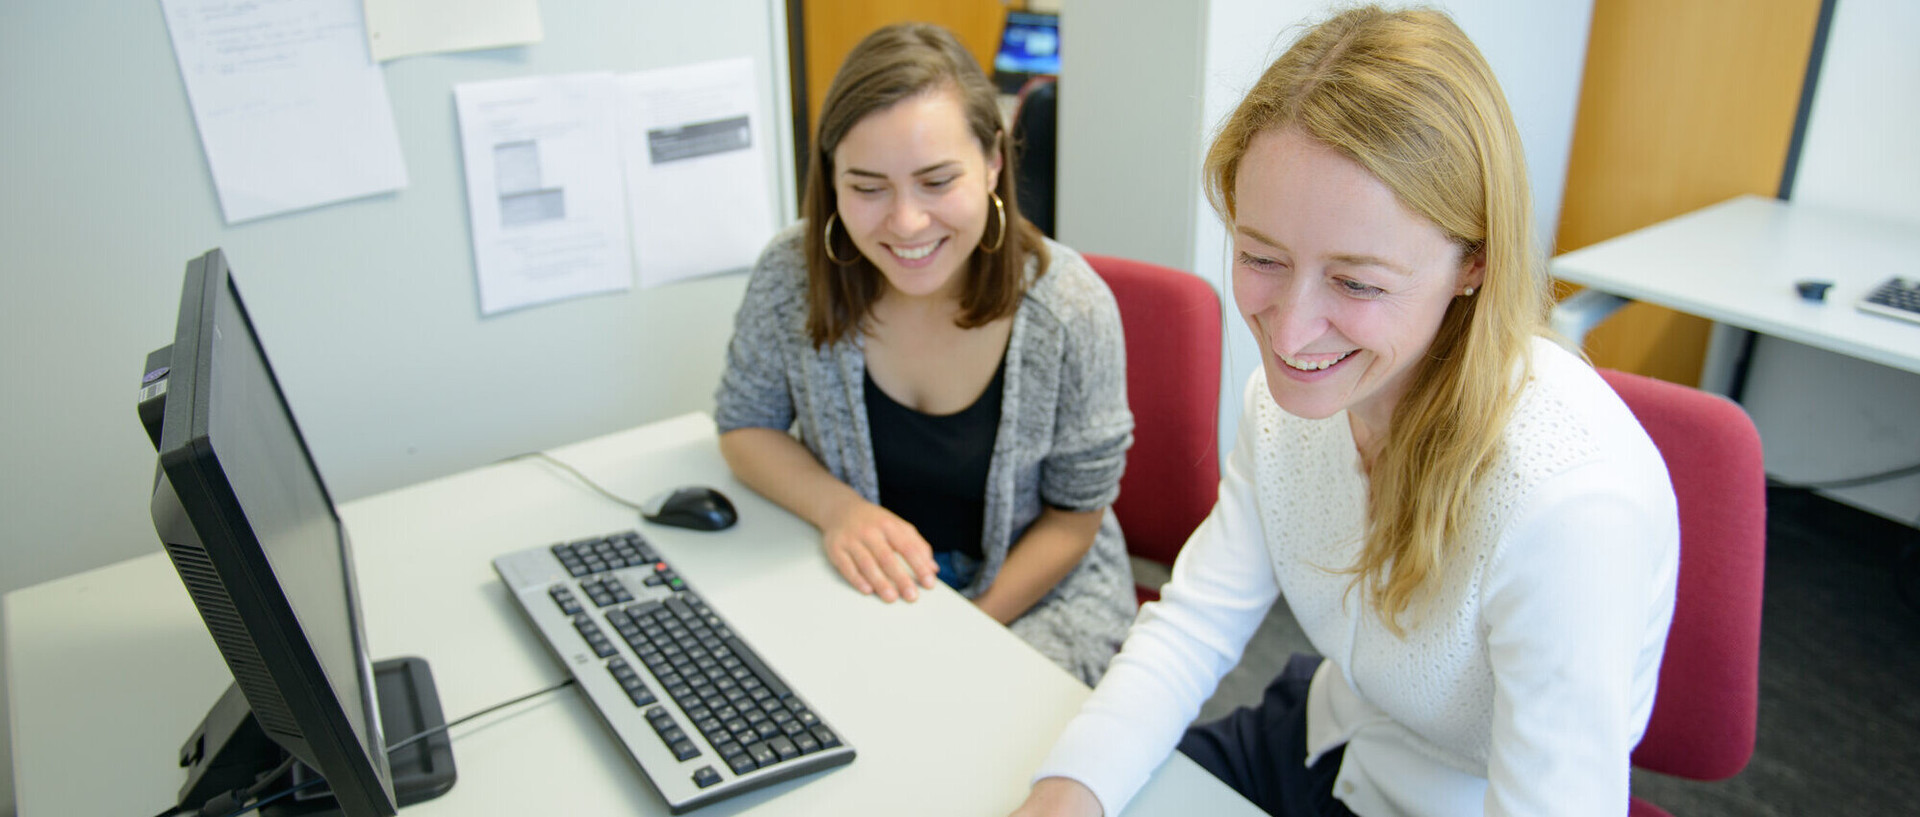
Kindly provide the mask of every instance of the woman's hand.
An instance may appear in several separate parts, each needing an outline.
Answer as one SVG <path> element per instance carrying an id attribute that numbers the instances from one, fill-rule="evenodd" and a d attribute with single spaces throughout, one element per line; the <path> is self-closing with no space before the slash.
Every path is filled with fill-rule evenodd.
<path id="1" fill-rule="evenodd" d="M 939 573 L 931 548 L 914 526 L 885 508 L 856 497 L 843 505 L 822 528 L 823 547 L 829 559 L 847 581 L 863 594 L 877 594 L 885 603 L 900 598 L 917 601 L 919 586 L 931 588 Z"/>
<path id="2" fill-rule="evenodd" d="M 1101 805 L 1089 788 L 1075 780 L 1063 777 L 1046 777 L 1035 783 L 1026 801 L 1012 813 L 1011 817 L 1101 817 L 1103 813 Z"/>
<path id="3" fill-rule="evenodd" d="M 917 583 L 931 588 L 939 573 L 930 547 L 909 522 L 867 500 L 828 472 L 802 444 L 784 431 L 749 426 L 720 434 L 720 450 L 734 474 L 753 489 L 821 530 L 824 552 L 846 580 L 863 594 L 877 593 L 887 603 L 903 596 L 910 601 L 918 598 Z"/>

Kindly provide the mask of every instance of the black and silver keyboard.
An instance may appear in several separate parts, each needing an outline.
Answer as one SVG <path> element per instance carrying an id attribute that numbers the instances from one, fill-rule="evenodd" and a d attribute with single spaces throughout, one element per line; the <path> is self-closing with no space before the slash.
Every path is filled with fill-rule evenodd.
<path id="1" fill-rule="evenodd" d="M 520 551 L 495 558 L 493 565 L 542 636 L 675 815 L 783 780 L 851 762 L 856 754 L 743 640 L 636 531 Z"/>
<path id="2" fill-rule="evenodd" d="M 1857 304 L 1859 310 L 1899 319 L 1920 323 L 1920 279 L 1908 279 L 1893 277 L 1883 282 Z"/>

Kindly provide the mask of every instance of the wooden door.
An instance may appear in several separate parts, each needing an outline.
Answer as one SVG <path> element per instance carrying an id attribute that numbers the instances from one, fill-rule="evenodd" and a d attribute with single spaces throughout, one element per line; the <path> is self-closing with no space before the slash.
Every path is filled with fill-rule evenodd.
<path id="1" fill-rule="evenodd" d="M 1776 195 L 1785 168 L 1821 0 L 1596 0 L 1555 252 L 1574 250 L 1741 194 Z M 1636 302 L 1594 330 L 1585 346 L 1594 363 L 1697 386 L 1709 328 L 1707 320 Z"/>
<path id="2" fill-rule="evenodd" d="M 885 24 L 907 21 L 927 22 L 943 26 L 954 33 L 989 74 L 1008 7 L 1019 8 L 1025 4 L 990 0 L 802 0 L 801 24 L 805 54 L 806 130 L 810 144 L 812 127 L 832 79 L 844 57 L 863 37 Z"/>

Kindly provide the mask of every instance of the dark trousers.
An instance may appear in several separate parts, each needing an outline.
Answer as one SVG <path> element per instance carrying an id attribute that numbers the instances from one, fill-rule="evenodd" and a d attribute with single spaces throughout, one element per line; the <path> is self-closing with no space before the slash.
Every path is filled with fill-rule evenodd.
<path id="1" fill-rule="evenodd" d="M 1322 660 L 1319 656 L 1294 654 L 1280 675 L 1266 689 L 1258 708 L 1241 708 L 1217 721 L 1189 728 L 1177 749 L 1268 813 L 1280 817 L 1352 817 L 1352 812 L 1331 794 L 1345 748 L 1333 748 L 1310 767 L 1306 766 L 1306 707 L 1310 680 Z"/>

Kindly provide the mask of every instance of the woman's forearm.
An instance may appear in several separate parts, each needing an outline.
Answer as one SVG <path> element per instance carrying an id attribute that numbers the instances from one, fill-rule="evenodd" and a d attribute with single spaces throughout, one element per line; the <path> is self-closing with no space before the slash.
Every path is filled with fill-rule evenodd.
<path id="1" fill-rule="evenodd" d="M 857 492 L 834 476 L 797 440 L 787 433 L 765 428 L 742 428 L 724 432 L 719 439 L 721 453 L 735 476 L 754 490 L 820 529 L 826 529 L 848 506 L 861 500 Z"/>
<path id="2" fill-rule="evenodd" d="M 992 585 L 975 600 L 976 605 L 1002 624 L 1008 624 L 1026 612 L 1064 578 L 1078 564 L 1092 546 L 1106 510 L 1078 512 L 1047 508 L 1011 548 L 1008 556 Z"/>

